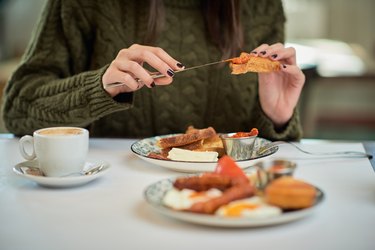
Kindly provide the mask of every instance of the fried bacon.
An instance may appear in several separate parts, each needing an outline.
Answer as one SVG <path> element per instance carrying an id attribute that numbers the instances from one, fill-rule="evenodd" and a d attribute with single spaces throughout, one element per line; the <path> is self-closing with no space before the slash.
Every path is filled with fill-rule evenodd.
<path id="1" fill-rule="evenodd" d="M 199 192 L 206 191 L 212 188 L 220 189 L 223 193 L 220 197 L 214 198 L 204 202 L 198 202 L 194 204 L 189 208 L 184 211 L 187 211 L 197 213 L 212 214 L 221 206 L 227 204 L 232 201 L 249 197 L 254 195 L 255 189 L 248 179 L 230 177 L 215 173 L 205 173 L 199 176 L 184 177 L 176 179 L 174 183 L 174 187 L 180 190 L 185 189 L 190 189 Z"/>
<path id="2" fill-rule="evenodd" d="M 235 200 L 237 200 L 253 196 L 255 192 L 255 190 L 253 186 L 249 183 L 245 184 L 232 186 L 231 188 L 230 188 L 224 191 L 222 195 L 218 197 L 214 198 L 211 199 L 207 201 L 194 203 L 190 208 L 186 209 L 186 211 L 196 213 L 210 214 L 214 214 L 216 210 L 220 207 L 229 203 Z"/>
<path id="3" fill-rule="evenodd" d="M 185 189 L 190 189 L 199 192 L 208 190 L 211 188 L 216 188 L 222 191 L 223 191 L 229 188 L 233 185 L 232 183 L 232 179 L 229 177 L 223 176 L 218 174 L 210 173 L 206 173 L 200 176 L 194 176 L 176 179 L 174 183 L 174 187 L 180 190 Z"/>
<path id="4" fill-rule="evenodd" d="M 160 153 L 150 152 L 147 156 L 154 159 L 165 160 L 171 160 L 166 156 L 168 156 L 168 152 L 166 155 L 164 153 Z"/>

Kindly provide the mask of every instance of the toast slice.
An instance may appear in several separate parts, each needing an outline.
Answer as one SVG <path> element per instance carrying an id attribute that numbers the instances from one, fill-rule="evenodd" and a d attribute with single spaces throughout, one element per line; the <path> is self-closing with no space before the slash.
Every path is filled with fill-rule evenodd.
<path id="1" fill-rule="evenodd" d="M 201 146 L 190 150 L 197 151 L 213 151 L 218 153 L 220 158 L 222 156 L 223 156 L 225 152 L 223 143 L 219 135 L 216 134 L 215 136 L 205 139 L 203 141 L 201 145 Z"/>
<path id="2" fill-rule="evenodd" d="M 207 127 L 209 128 L 201 129 L 195 129 L 187 133 L 175 136 L 168 137 L 166 138 L 162 138 L 157 141 L 157 147 L 158 145 L 161 149 L 165 149 L 174 147 L 178 147 L 196 142 L 212 137 L 216 135 L 216 131 L 211 127 Z"/>

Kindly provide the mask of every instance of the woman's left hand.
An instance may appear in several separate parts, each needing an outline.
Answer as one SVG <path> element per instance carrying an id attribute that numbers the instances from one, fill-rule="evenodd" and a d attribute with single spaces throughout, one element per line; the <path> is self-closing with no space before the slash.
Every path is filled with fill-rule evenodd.
<path id="1" fill-rule="evenodd" d="M 271 45 L 263 44 L 251 52 L 260 57 L 267 57 L 275 61 L 280 61 L 281 64 L 280 71 L 265 73 L 259 73 L 259 94 L 261 106 L 264 112 L 273 122 L 277 128 L 283 127 L 292 117 L 294 109 L 298 102 L 305 80 L 304 74 L 296 64 L 296 51 L 293 47 L 285 48 L 283 44 L 278 43 Z"/>

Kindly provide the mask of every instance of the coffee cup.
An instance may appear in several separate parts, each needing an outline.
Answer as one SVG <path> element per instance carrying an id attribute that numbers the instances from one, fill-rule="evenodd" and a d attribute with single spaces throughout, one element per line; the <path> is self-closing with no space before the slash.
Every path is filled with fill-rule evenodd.
<path id="1" fill-rule="evenodd" d="M 33 136 L 28 135 L 22 136 L 19 142 L 21 156 L 22 155 L 26 160 L 32 160 L 36 159 L 43 174 L 46 176 L 54 177 L 68 175 L 72 173 L 81 172 L 84 167 L 88 151 L 89 132 L 85 129 L 76 127 L 51 127 L 37 130 L 33 133 Z M 31 146 L 31 152 L 28 152 L 28 147 L 29 143 Z"/>

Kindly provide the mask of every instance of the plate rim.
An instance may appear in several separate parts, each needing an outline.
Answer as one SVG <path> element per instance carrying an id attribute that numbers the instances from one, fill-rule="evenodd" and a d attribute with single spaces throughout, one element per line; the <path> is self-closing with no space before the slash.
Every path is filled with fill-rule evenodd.
<path id="1" fill-rule="evenodd" d="M 206 162 L 192 161 L 182 161 L 168 160 L 152 158 L 140 153 L 135 150 L 135 146 L 142 142 L 142 141 L 151 140 L 155 141 L 159 138 L 164 138 L 172 136 L 179 135 L 180 134 L 170 134 L 166 135 L 162 135 L 140 139 L 132 143 L 130 147 L 131 151 L 138 157 L 143 160 L 162 167 L 181 172 L 193 172 L 212 171 L 216 165 L 217 161 Z M 249 167 L 251 163 L 258 160 L 263 159 L 274 154 L 280 149 L 277 145 L 276 147 L 272 148 L 269 152 L 260 156 L 248 159 L 235 161 L 243 169 Z M 256 140 L 264 141 L 269 143 L 273 142 L 269 140 L 261 137 L 257 137 Z M 196 167 L 195 165 L 198 165 L 202 167 Z"/>
<path id="2" fill-rule="evenodd" d="M 169 178 L 160 180 L 149 185 L 144 189 L 143 196 L 149 206 L 167 217 L 190 223 L 208 226 L 223 227 L 233 228 L 240 227 L 252 228 L 253 227 L 261 227 L 277 225 L 292 222 L 301 219 L 310 215 L 319 207 L 326 198 L 326 196 L 322 189 L 314 185 L 313 185 L 316 189 L 318 191 L 315 204 L 311 207 L 297 210 L 284 212 L 278 216 L 266 218 L 248 218 L 244 217 L 236 218 L 231 218 L 212 215 L 200 214 L 174 210 L 160 203 L 156 204 L 154 201 L 150 200 L 147 194 L 150 188 L 160 183 L 165 182 L 173 183 L 173 180 L 177 178 Z"/>

